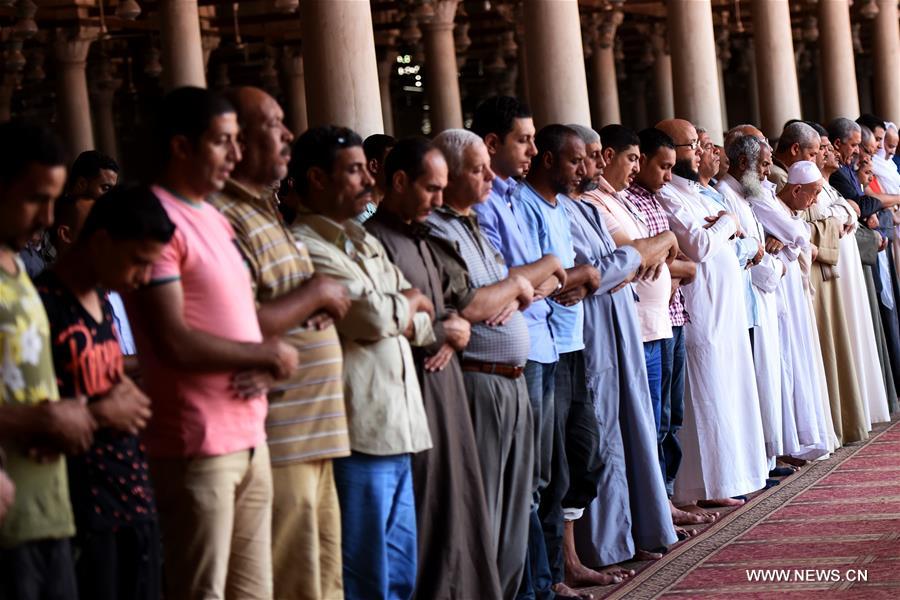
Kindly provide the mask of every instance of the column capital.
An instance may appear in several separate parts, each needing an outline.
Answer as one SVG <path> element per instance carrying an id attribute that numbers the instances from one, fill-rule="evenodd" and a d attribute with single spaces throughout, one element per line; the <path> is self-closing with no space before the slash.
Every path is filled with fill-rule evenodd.
<path id="1" fill-rule="evenodd" d="M 302 49 L 296 46 L 283 46 L 282 51 L 281 62 L 282 68 L 287 75 L 292 76 L 303 76 L 304 72 Z"/>
<path id="2" fill-rule="evenodd" d="M 423 24 L 426 31 L 444 31 L 453 29 L 459 0 L 436 0 L 431 3 L 433 14 L 427 20 L 423 20 Z"/>
<path id="3" fill-rule="evenodd" d="M 664 54 L 667 55 L 670 53 L 669 49 L 666 24 L 662 23 L 655 23 L 648 33 L 649 40 L 654 54 L 657 57 Z"/>
<path id="4" fill-rule="evenodd" d="M 83 27 L 75 29 L 57 29 L 54 41 L 54 54 L 57 61 L 64 65 L 79 65 L 83 67 L 86 62 L 91 43 L 99 37 L 100 29 L 92 27 Z"/>
<path id="5" fill-rule="evenodd" d="M 595 41 L 600 48 L 610 48 L 614 43 L 618 27 L 622 24 L 624 17 L 622 11 L 616 10 L 605 14 L 598 26 L 598 36 Z"/>
<path id="6" fill-rule="evenodd" d="M 201 37 L 201 42 L 204 65 L 207 66 L 212 51 L 217 48 L 221 42 L 221 37 L 215 32 L 202 32 Z"/>
<path id="7" fill-rule="evenodd" d="M 89 89 L 90 95 L 101 97 L 108 95 L 110 96 L 122 86 L 123 80 L 116 77 L 112 65 L 109 61 L 107 56 L 104 55 L 98 62 L 92 63 L 91 78 Z"/>
<path id="8" fill-rule="evenodd" d="M 392 47 L 380 47 L 376 49 L 376 56 L 379 81 L 389 79 L 395 64 L 396 59 L 399 53 L 397 49 Z"/>

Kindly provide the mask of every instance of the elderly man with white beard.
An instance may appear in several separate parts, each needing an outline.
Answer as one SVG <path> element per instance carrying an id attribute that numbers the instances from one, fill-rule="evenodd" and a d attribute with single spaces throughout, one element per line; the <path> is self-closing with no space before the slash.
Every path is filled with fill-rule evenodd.
<path id="1" fill-rule="evenodd" d="M 731 245 L 731 239 L 741 231 L 738 218 L 702 194 L 697 183 L 700 149 L 696 128 L 690 122 L 672 118 L 656 125 L 675 141 L 676 163 L 672 180 L 659 191 L 659 199 L 684 254 L 697 263 L 696 279 L 684 288 L 687 311 L 692 321 L 684 327 L 687 368 L 684 424 L 681 434 L 684 455 L 682 465 L 675 483 L 675 502 L 710 500 L 726 505 L 741 504 L 731 498 L 764 488 L 768 470 L 759 404 L 746 316 L 742 271 Z"/>
<path id="2" fill-rule="evenodd" d="M 758 196 L 751 197 L 752 210 L 768 234 L 774 236 L 783 246 L 777 255 L 786 265 L 786 275 L 782 278 L 779 290 L 782 310 L 779 321 L 782 352 L 783 439 L 785 454 L 796 458 L 813 459 L 825 455 L 833 448 L 833 432 L 829 430 L 825 409 L 824 397 L 827 393 L 824 383 L 818 375 L 824 370 L 810 307 L 803 285 L 803 279 L 798 259 L 803 250 L 816 253 L 809 240 L 809 228 L 800 215 L 813 201 L 821 188 L 821 175 L 813 162 L 799 161 L 788 170 L 788 178 L 777 199 L 764 191 L 768 188 L 763 186 Z M 760 149 L 764 159 L 768 160 L 769 149 L 767 145 Z M 819 175 L 813 179 L 810 167 Z"/>
<path id="3" fill-rule="evenodd" d="M 751 210 L 750 198 L 764 193 L 760 183 L 764 178 L 769 163 L 761 158 L 761 143 L 753 136 L 740 135 L 730 138 L 725 148 L 730 167 L 716 187 L 733 213 L 737 215 L 745 234 L 744 241 L 753 243 L 759 250 L 744 260 L 746 286 L 745 293 L 748 321 L 751 326 L 752 346 L 766 451 L 771 475 L 790 474 L 776 471 L 776 457 L 783 454 L 782 423 L 781 350 L 779 334 L 778 301 L 777 291 L 786 267 L 779 259 L 764 250 L 765 232 Z"/>

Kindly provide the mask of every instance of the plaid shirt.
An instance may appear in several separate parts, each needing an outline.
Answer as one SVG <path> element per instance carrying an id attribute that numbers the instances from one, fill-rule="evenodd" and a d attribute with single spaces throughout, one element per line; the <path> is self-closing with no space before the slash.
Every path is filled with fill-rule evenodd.
<path id="1" fill-rule="evenodd" d="M 623 194 L 645 215 L 650 237 L 654 236 L 670 229 L 667 217 L 654 194 L 635 182 Z M 669 303 L 669 313 L 672 327 L 682 326 L 689 322 L 689 317 L 684 306 L 683 292 L 679 286 Z"/>

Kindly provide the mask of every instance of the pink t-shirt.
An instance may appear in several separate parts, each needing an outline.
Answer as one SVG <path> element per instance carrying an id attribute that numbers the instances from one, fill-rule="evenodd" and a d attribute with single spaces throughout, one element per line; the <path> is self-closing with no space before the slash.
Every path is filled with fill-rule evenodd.
<path id="1" fill-rule="evenodd" d="M 134 331 L 146 389 L 152 400 L 153 416 L 143 436 L 149 455 L 162 458 L 220 455 L 255 447 L 265 442 L 266 399 L 264 395 L 249 399 L 240 399 L 230 389 L 231 372 L 188 372 L 171 367 L 158 358 L 143 329 L 154 326 L 153 320 L 138 315 Z M 183 289 L 185 323 L 192 328 L 235 341 L 260 342 L 262 337 L 258 322 L 249 272 L 234 242 L 234 233 L 228 221 L 212 206 L 206 203 L 194 204 L 176 197 L 161 187 L 154 186 L 153 190 L 176 226 L 175 234 L 152 269 L 152 286 L 179 279 Z"/>

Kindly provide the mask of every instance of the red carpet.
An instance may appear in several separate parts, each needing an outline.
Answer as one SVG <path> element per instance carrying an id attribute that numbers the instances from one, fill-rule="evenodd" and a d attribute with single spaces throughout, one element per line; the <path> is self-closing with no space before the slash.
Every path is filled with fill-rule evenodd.
<path id="1" fill-rule="evenodd" d="M 661 598 L 665 600 L 711 599 L 716 600 L 750 600 L 776 598 L 825 600 L 836 599 L 900 599 L 900 425 L 879 426 L 868 443 L 840 449 L 830 459 L 812 463 L 774 488 L 754 496 L 746 505 L 729 513 L 698 536 L 673 548 L 660 562 L 640 564 L 643 568 L 634 579 L 616 587 L 594 588 L 595 597 L 613 599 Z"/>

